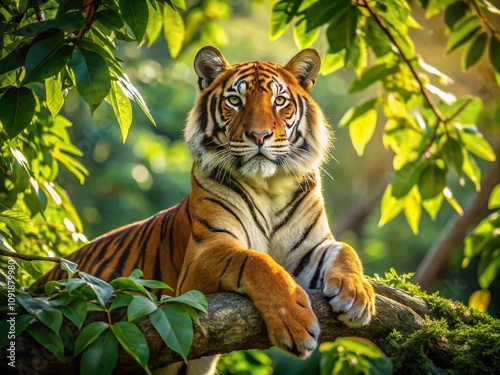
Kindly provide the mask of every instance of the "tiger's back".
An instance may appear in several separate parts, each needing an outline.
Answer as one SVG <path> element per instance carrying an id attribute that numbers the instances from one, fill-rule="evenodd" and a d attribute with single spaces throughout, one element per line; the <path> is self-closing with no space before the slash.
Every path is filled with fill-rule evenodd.
<path id="1" fill-rule="evenodd" d="M 158 294 L 174 295 L 177 282 L 182 266 L 188 241 L 191 234 L 191 226 L 189 210 L 189 195 L 179 204 L 156 214 L 144 220 L 129 224 L 100 236 L 65 258 L 78 264 L 78 269 L 107 281 L 123 276 L 129 276 L 134 269 L 142 270 L 146 279 L 152 279 L 162 281 L 173 288 L 159 290 Z M 64 279 L 68 274 L 57 265 L 43 276 L 36 284 L 42 285 L 51 280 Z"/>

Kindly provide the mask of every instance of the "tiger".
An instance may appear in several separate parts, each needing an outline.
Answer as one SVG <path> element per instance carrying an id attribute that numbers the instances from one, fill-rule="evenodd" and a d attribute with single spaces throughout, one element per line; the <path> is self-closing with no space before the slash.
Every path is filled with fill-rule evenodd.
<path id="1" fill-rule="evenodd" d="M 333 311 L 339 313 L 339 319 L 348 325 L 359 326 L 368 324 L 375 313 L 374 290 L 363 274 L 361 261 L 352 247 L 335 239 L 329 226 L 322 193 L 320 170 L 328 158 L 332 145 L 332 132 L 323 112 L 310 95 L 321 66 L 320 55 L 313 49 L 304 49 L 283 66 L 273 62 L 253 61 L 231 65 L 219 50 L 212 46 L 200 48 L 194 59 L 194 69 L 198 77 L 198 96 L 184 126 L 183 137 L 193 157 L 190 194 L 180 203 L 149 218 L 120 228 L 99 237 L 67 257 L 78 264 L 78 268 L 105 280 L 128 275 L 136 268 L 142 269 L 145 278 L 160 280 L 171 286 L 175 286 L 174 290 L 162 290 L 160 294 L 177 295 L 195 289 L 207 294 L 226 291 L 244 294 L 250 298 L 265 321 L 270 340 L 276 346 L 301 358 L 306 358 L 317 346 L 320 329 L 305 288 L 321 288 Z M 190 365 L 178 364 L 174 370 L 184 373 L 213 373 L 217 357 Z M 54 267 L 41 281 L 64 278 L 63 270 Z"/>

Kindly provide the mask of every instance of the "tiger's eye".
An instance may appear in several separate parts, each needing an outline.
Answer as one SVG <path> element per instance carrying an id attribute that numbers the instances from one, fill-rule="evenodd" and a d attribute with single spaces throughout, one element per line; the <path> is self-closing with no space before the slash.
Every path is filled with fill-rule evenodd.
<path id="1" fill-rule="evenodd" d="M 237 96 L 233 95 L 226 98 L 227 102 L 234 106 L 240 106 L 241 104 L 241 99 Z"/>
<path id="2" fill-rule="evenodd" d="M 286 100 L 286 98 L 282 96 L 277 96 L 274 101 L 274 104 L 278 106 L 281 106 L 285 104 Z"/>

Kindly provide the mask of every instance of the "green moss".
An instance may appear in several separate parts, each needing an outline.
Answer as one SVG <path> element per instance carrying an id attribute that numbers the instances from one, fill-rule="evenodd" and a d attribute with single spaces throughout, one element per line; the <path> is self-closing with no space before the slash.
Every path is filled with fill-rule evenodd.
<path id="1" fill-rule="evenodd" d="M 492 374 L 500 369 L 500 320 L 493 318 L 487 314 L 468 308 L 462 304 L 440 297 L 438 292 L 430 295 L 422 291 L 419 286 L 413 284 L 409 281 L 411 275 L 398 276 L 393 269 L 382 278 L 376 276 L 375 280 L 397 288 L 405 290 L 424 299 L 432 307 L 425 327 L 405 337 L 399 332 L 394 331 L 379 343 L 386 353 L 390 355 L 394 365 L 395 372 L 403 374 L 442 374 L 444 368 L 448 374 Z"/>

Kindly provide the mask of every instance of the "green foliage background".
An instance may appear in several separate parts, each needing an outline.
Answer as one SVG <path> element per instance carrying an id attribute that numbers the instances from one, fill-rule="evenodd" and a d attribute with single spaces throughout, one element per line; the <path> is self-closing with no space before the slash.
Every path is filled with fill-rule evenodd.
<path id="1" fill-rule="evenodd" d="M 0 89 L 0 247 L 28 254 L 64 256 L 87 241 L 115 227 L 145 218 L 180 201 L 189 191 L 190 156 L 181 139 L 181 128 L 196 96 L 196 77 L 191 63 L 198 48 L 209 43 L 220 47 L 230 62 L 258 59 L 286 63 L 299 49 L 311 45 L 323 55 L 325 76 L 320 76 L 312 93 L 333 125 L 336 140 L 333 158 L 325 169 L 324 187 L 333 233 L 358 249 L 368 274 L 381 273 L 394 266 L 399 272 L 412 272 L 443 230 L 448 220 L 459 213 L 477 189 L 488 162 L 494 159 L 499 146 L 500 16 L 495 4 L 484 1 L 418 1 L 411 5 L 403 0 L 371 2 L 293 0 L 244 2 L 236 0 L 150 1 L 103 0 L 89 32 L 79 7 L 82 1 L 37 1 L 11 0 L 1 2 Z M 498 188 L 491 199 L 489 215 L 465 243 L 465 252 L 458 250 L 435 287 L 444 296 L 466 302 L 472 292 L 484 288 L 499 296 L 500 284 L 496 276 L 500 268 L 498 208 Z M 53 265 L 47 262 L 21 262 L 19 281 L 26 286 Z M 369 207 L 361 220 L 346 226 L 346 222 L 364 207 Z M 488 311 L 500 317 L 500 300 L 493 298 Z M 394 49 L 373 14 L 377 15 L 399 49 Z M 37 19 L 39 9 L 44 10 L 45 20 Z M 135 19 L 131 7 L 141 9 Z M 141 48 L 133 41 L 144 38 Z M 108 38 L 115 35 L 116 45 Z"/>

